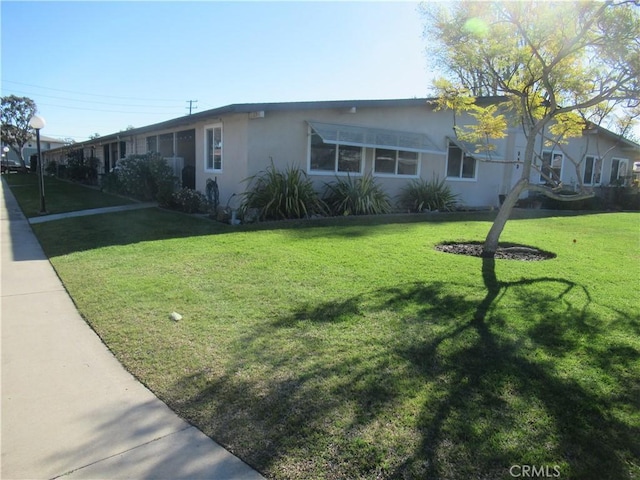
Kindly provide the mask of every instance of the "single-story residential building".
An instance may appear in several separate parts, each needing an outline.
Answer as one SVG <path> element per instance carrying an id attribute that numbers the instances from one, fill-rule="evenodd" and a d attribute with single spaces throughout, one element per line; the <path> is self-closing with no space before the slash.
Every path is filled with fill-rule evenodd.
<path id="1" fill-rule="evenodd" d="M 476 154 L 473 147 L 454 138 L 452 111 L 436 111 L 432 98 L 408 99 L 233 104 L 143 127 L 108 135 L 73 145 L 86 157 L 98 158 L 99 173 L 109 172 L 120 160 L 130 155 L 158 152 L 167 159 L 184 186 L 204 192 L 207 179 L 217 177 L 222 205 L 246 189 L 246 179 L 267 168 L 272 162 L 279 170 L 294 164 L 304 169 L 319 189 L 337 176 L 358 176 L 371 173 L 393 198 L 412 179 L 444 178 L 463 206 L 479 208 L 499 206 L 499 195 L 507 193 L 520 176 L 521 159 L 526 142 L 521 130 L 512 127 L 505 138 L 496 141 L 496 150 L 490 154 Z M 640 159 L 640 145 L 600 128 L 593 128 L 559 148 L 540 147 L 546 174 L 562 180 L 565 188 L 571 188 L 582 182 L 590 187 L 630 182 L 633 164 Z M 43 153 L 44 161 L 63 161 L 68 149 L 57 149 Z M 484 97 L 476 99 L 480 105 L 499 102 L 502 97 Z M 546 183 L 545 176 L 534 171 L 531 181 Z M 569 158 L 580 162 L 577 169 Z"/>

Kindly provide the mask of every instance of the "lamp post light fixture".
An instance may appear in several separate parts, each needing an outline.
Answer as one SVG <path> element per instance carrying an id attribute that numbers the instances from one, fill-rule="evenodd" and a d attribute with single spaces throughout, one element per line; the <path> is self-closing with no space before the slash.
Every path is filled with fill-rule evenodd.
<path id="1" fill-rule="evenodd" d="M 41 155 L 40 131 L 46 124 L 45 119 L 38 115 L 34 115 L 29 121 L 29 125 L 36 130 L 37 154 L 39 181 L 40 203 L 40 214 L 42 215 L 47 214 L 45 201 L 44 180 L 44 170 Z"/>
<path id="2" fill-rule="evenodd" d="M 2 147 L 1 162 L 6 162 L 6 166 L 7 173 L 9 172 L 9 168 L 8 157 L 9 147 L 7 146 Z M 0 172 L 4 171 L 1 167 Z M 4 167 L 5 166 L 3 163 L 2 167 Z"/>

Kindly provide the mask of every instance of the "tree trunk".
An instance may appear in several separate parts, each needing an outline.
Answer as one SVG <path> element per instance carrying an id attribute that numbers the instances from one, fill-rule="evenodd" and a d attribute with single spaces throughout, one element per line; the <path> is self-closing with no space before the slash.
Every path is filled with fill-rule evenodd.
<path id="1" fill-rule="evenodd" d="M 23 145 L 18 145 L 18 148 L 14 147 L 16 146 L 11 145 L 11 149 L 15 152 L 18 157 L 21 166 L 21 170 L 22 172 L 26 172 L 27 171 L 26 162 L 23 157 L 23 153 L 22 152 L 24 147 L 24 143 Z"/>
<path id="2" fill-rule="evenodd" d="M 548 119 L 542 119 L 534 125 L 528 125 L 527 143 L 525 149 L 523 161 L 521 177 L 508 194 L 500 208 L 497 216 L 493 223 L 491 228 L 486 237 L 482 253 L 482 257 L 487 258 L 493 258 L 498 248 L 499 239 L 512 211 L 522 192 L 528 189 L 534 155 L 534 147 L 538 133 L 542 131 Z M 526 105 L 523 105 L 523 110 L 526 110 Z"/>
<path id="3" fill-rule="evenodd" d="M 504 202 L 500 208 L 496 218 L 493 223 L 491 228 L 487 235 L 483 248 L 482 256 L 486 258 L 493 258 L 498 247 L 499 239 L 504 227 L 510 216 L 511 212 L 519 198 L 520 194 L 525 190 L 528 184 L 528 179 L 521 178 L 507 195 Z"/>

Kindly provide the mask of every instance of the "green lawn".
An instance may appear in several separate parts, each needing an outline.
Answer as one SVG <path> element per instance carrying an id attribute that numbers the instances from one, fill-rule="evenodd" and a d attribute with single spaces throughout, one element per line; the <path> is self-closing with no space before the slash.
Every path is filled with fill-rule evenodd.
<path id="1" fill-rule="evenodd" d="M 541 262 L 489 261 L 437 252 L 433 246 L 442 241 L 481 240 L 488 230 L 490 214 L 397 217 L 297 222 L 234 228 L 170 212 L 150 209 L 45 223 L 33 227 L 81 312 L 123 364 L 175 411 L 270 478 L 285 479 L 510 479 L 511 465 L 534 465 L 567 479 L 640 479 L 640 408 L 639 213 L 600 214 L 512 220 L 501 240 L 536 246 L 557 253 L 556 259 Z M 178 323 L 168 319 L 173 310 L 184 316 Z"/>
<path id="2" fill-rule="evenodd" d="M 96 189 L 65 181 L 49 176 L 45 176 L 45 200 L 48 213 L 53 214 L 87 209 L 129 204 L 135 202 L 125 198 L 101 192 Z M 10 187 L 26 217 L 38 216 L 40 209 L 40 199 L 38 183 L 38 175 L 32 173 L 26 174 L 19 173 L 2 175 L 2 177 Z"/>

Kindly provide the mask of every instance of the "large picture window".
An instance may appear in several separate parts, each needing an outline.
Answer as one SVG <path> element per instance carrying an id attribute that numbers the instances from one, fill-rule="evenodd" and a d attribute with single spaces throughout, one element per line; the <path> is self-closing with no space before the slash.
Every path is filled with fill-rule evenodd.
<path id="1" fill-rule="evenodd" d="M 600 158 L 592 156 L 585 156 L 585 162 L 583 182 L 586 185 L 597 185 L 601 183 L 601 179 L 602 161 Z"/>
<path id="2" fill-rule="evenodd" d="M 338 173 L 362 173 L 363 148 L 358 146 L 354 146 L 337 143 L 326 144 L 322 138 L 315 131 L 311 130 L 310 141 L 310 172 L 325 173 L 323 172 Z"/>
<path id="3" fill-rule="evenodd" d="M 477 167 L 477 163 L 475 158 L 464 153 L 460 147 L 450 142 L 449 144 L 447 162 L 447 178 L 453 178 L 473 180 L 476 179 Z"/>
<path id="4" fill-rule="evenodd" d="M 562 153 L 547 151 L 542 152 L 542 165 L 539 182 L 554 185 L 561 183 L 563 160 L 564 157 Z"/>
<path id="5" fill-rule="evenodd" d="M 382 175 L 417 176 L 418 172 L 419 154 L 415 152 L 402 151 L 396 150 L 376 148 L 374 159 L 374 173 Z"/>
<path id="6" fill-rule="evenodd" d="M 205 128 L 205 171 L 209 171 L 218 172 L 222 170 L 223 153 L 222 124 L 217 124 Z"/>

